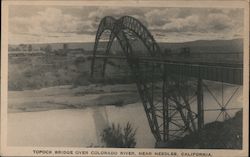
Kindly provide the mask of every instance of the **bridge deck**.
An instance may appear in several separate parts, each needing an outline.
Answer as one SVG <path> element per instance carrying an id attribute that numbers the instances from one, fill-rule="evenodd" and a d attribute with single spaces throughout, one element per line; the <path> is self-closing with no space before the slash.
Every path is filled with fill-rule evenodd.
<path id="1" fill-rule="evenodd" d="M 166 68 L 166 71 L 170 74 L 177 74 L 181 76 L 188 76 L 192 77 L 201 78 L 207 80 L 223 82 L 231 84 L 235 84 L 242 85 L 243 81 L 243 64 L 241 63 L 233 63 L 225 62 L 227 63 L 217 62 L 206 62 L 192 61 L 174 60 L 162 58 L 142 57 L 134 57 L 130 59 L 132 59 L 140 63 L 151 63 L 164 64 Z M 96 58 L 102 59 L 106 58 L 111 59 L 118 59 L 124 60 L 128 59 L 124 56 L 113 56 L 97 55 Z"/>

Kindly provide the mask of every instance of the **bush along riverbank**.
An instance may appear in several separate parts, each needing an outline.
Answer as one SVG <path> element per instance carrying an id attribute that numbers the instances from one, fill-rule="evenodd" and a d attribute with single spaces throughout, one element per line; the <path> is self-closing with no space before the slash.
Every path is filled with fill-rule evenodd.
<path id="1" fill-rule="evenodd" d="M 199 148 L 206 149 L 242 149 L 242 110 L 236 113 L 234 117 L 226 120 L 222 122 L 218 121 L 213 122 L 206 124 L 202 130 L 198 132 L 195 132 L 189 135 L 184 136 L 182 139 L 169 142 L 167 147 L 170 148 L 191 148 L 195 149 Z M 165 146 L 160 146 L 163 147 Z"/>

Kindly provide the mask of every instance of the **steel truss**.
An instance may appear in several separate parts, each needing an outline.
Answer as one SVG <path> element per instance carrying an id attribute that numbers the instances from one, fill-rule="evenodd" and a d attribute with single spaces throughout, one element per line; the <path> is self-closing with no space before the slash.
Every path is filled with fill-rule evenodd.
<path id="1" fill-rule="evenodd" d="M 151 131 L 155 138 L 157 143 L 172 141 L 172 140 L 180 138 L 189 133 L 191 133 L 201 130 L 204 124 L 204 111 L 203 92 L 204 84 L 201 78 L 192 78 L 177 74 L 169 69 L 167 65 L 151 62 L 146 62 L 140 61 L 140 57 L 134 52 L 128 34 L 133 33 L 144 45 L 148 51 L 145 55 L 153 57 L 164 57 L 158 45 L 151 34 L 143 24 L 138 20 L 129 16 L 124 16 L 117 20 L 113 17 L 107 16 L 102 19 L 99 25 L 96 35 L 92 61 L 91 66 L 91 76 L 95 76 L 96 69 L 100 67 L 96 67 L 96 56 L 101 37 L 106 30 L 110 31 L 108 42 L 105 51 L 105 55 L 109 57 L 111 47 L 115 39 L 118 41 L 123 51 L 123 55 L 126 56 L 126 60 L 129 66 L 135 81 L 148 121 Z M 102 59 L 101 72 L 103 77 L 104 77 L 108 60 L 108 57 Z"/>

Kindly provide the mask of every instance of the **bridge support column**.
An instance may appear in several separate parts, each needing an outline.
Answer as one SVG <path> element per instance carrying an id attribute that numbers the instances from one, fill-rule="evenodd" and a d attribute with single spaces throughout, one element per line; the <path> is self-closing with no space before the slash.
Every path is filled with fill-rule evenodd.
<path id="1" fill-rule="evenodd" d="M 198 78 L 197 87 L 197 110 L 198 126 L 198 130 L 201 130 L 203 128 L 204 124 L 204 107 L 203 98 L 203 94 L 202 79 L 200 78 Z"/>
<path id="2" fill-rule="evenodd" d="M 163 142 L 165 142 L 169 140 L 169 123 L 170 119 L 169 112 L 169 104 L 168 100 L 169 98 L 169 94 L 167 93 L 168 83 L 167 70 L 166 66 L 164 66 L 163 84 L 162 94 L 163 102 Z"/>

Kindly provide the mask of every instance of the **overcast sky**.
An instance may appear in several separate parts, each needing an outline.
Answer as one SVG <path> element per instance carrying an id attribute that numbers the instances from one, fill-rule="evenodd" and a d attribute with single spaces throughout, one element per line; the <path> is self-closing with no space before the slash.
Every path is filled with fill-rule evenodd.
<path id="1" fill-rule="evenodd" d="M 101 18 L 108 15 L 118 18 L 125 15 L 130 15 L 140 20 L 151 32 L 157 41 L 174 42 L 201 40 L 228 39 L 241 38 L 243 34 L 243 9 L 229 8 L 225 9 L 219 8 L 157 8 L 152 8 L 124 7 L 120 8 L 102 7 L 64 6 L 10 6 L 9 11 L 9 44 L 32 43 L 83 42 L 94 42 L 95 34 Z"/>

